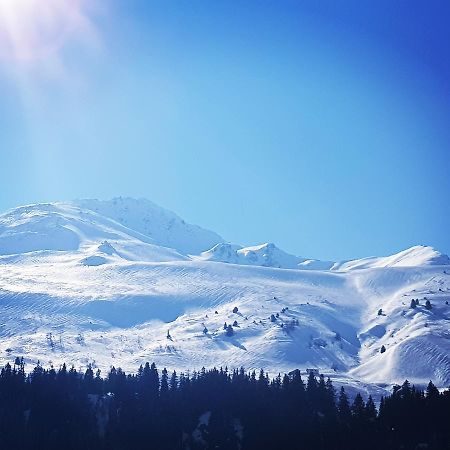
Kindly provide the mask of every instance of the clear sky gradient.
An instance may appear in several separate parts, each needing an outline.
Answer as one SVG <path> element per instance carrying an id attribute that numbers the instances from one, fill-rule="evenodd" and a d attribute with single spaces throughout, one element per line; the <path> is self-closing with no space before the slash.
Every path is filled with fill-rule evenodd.
<path id="1" fill-rule="evenodd" d="M 416 244 L 431 245 L 450 254 L 450 2 L 442 1 L 387 0 L 223 1 L 78 0 L 76 12 L 54 12 L 56 25 L 33 24 L 37 12 L 20 28 L 28 7 L 7 13 L 14 19 L 16 34 L 0 20 L 0 35 L 16 37 L 14 49 L 0 48 L 0 211 L 26 203 L 91 197 L 107 199 L 116 196 L 146 197 L 193 222 L 216 231 L 229 241 L 249 245 L 270 241 L 297 255 L 333 260 L 389 254 Z M 35 25 L 38 33 L 29 34 Z"/>

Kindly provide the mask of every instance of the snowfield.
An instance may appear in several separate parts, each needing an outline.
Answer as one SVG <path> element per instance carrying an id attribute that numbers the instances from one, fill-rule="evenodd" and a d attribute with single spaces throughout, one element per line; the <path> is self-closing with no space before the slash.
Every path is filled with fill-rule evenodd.
<path id="1" fill-rule="evenodd" d="M 24 356 L 27 364 L 59 365 L 63 362 L 82 368 L 90 365 L 106 370 L 113 365 L 133 372 L 144 361 L 155 361 L 159 367 L 182 370 L 216 366 L 264 368 L 273 375 L 299 368 L 317 368 L 339 381 L 376 393 L 407 378 L 414 383 L 425 384 L 431 379 L 439 386 L 450 386 L 450 262 L 448 257 L 429 247 L 418 246 L 388 257 L 362 259 L 343 263 L 325 262 L 289 255 L 272 244 L 247 247 L 226 243 L 218 234 L 186 223 L 176 215 L 148 201 L 118 198 L 108 202 L 92 200 L 23 206 L 0 215 L 0 363 L 4 364 L 18 356 Z M 229 337 L 223 327 L 232 324 L 233 334 Z M 411 299 L 418 300 L 417 307 L 411 307 Z"/>

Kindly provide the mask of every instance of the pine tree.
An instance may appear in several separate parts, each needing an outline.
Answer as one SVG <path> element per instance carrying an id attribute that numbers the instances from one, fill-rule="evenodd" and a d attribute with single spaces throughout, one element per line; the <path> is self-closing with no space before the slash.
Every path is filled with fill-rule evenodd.
<path id="1" fill-rule="evenodd" d="M 314 371 L 310 371 L 308 375 L 308 377 L 306 387 L 306 392 L 309 403 L 314 406 L 317 407 L 318 399 L 318 385 L 317 380 L 313 372 Z"/>
<path id="2" fill-rule="evenodd" d="M 155 363 L 150 364 L 146 362 L 141 375 L 138 380 L 139 392 L 141 393 L 143 402 L 146 403 L 150 401 L 155 401 L 158 396 L 159 390 L 159 377 L 157 369 Z"/>
<path id="3" fill-rule="evenodd" d="M 427 400 L 431 400 L 433 401 L 438 399 L 440 394 L 438 389 L 436 387 L 432 382 L 431 379 L 427 386 L 426 391 L 426 396 Z"/>
<path id="4" fill-rule="evenodd" d="M 351 407 L 352 417 L 353 417 L 358 420 L 364 418 L 365 408 L 364 400 L 363 399 L 360 393 L 357 393 Z"/>
<path id="5" fill-rule="evenodd" d="M 308 373 L 307 386 L 307 392 L 311 392 L 317 389 L 317 380 L 315 376 L 313 371 L 312 370 Z"/>
<path id="6" fill-rule="evenodd" d="M 370 395 L 365 406 L 365 415 L 368 420 L 372 422 L 376 421 L 377 413 L 375 405 L 375 404 L 371 395 Z"/>
<path id="7" fill-rule="evenodd" d="M 351 411 L 349 401 L 344 388 L 345 387 L 341 386 L 338 402 L 337 408 L 338 410 L 338 416 L 341 423 L 348 424 L 350 421 L 351 415 Z"/>
<path id="8" fill-rule="evenodd" d="M 263 369 L 260 369 L 260 371 L 258 379 L 258 386 L 261 388 L 266 388 L 270 385 L 269 384 L 268 376 L 265 374 Z"/>
<path id="9" fill-rule="evenodd" d="M 94 374 L 90 364 L 85 372 L 83 380 L 83 384 L 84 386 L 85 392 L 90 393 L 94 393 L 95 391 Z"/>
<path id="10" fill-rule="evenodd" d="M 410 398 L 412 393 L 410 382 L 407 380 L 405 380 L 400 389 L 401 396 L 404 398 Z"/>
<path id="11" fill-rule="evenodd" d="M 168 377 L 168 372 L 166 368 L 164 368 L 161 373 L 160 391 L 161 395 L 164 395 L 168 392 L 169 388 Z"/>
<path id="12" fill-rule="evenodd" d="M 170 391 L 174 391 L 177 389 L 178 385 L 178 379 L 176 371 L 174 370 L 172 373 L 169 384 Z"/>
<path id="13" fill-rule="evenodd" d="M 336 395 L 336 391 L 334 387 L 330 378 L 328 376 L 326 383 L 327 402 L 330 410 L 334 410 L 335 408 Z"/>
<path id="14" fill-rule="evenodd" d="M 319 379 L 317 386 L 317 393 L 318 407 L 321 412 L 324 413 L 326 409 L 327 401 L 327 393 L 325 379 L 323 374 L 320 374 Z"/>
<path id="15" fill-rule="evenodd" d="M 293 371 L 292 376 L 291 382 L 290 384 L 296 392 L 299 392 L 303 394 L 305 393 L 305 385 L 301 376 L 300 370 L 297 369 Z"/>
<path id="16" fill-rule="evenodd" d="M 290 380 L 288 375 L 286 374 L 285 373 L 282 379 L 282 389 L 286 392 L 288 392 L 290 387 Z"/>

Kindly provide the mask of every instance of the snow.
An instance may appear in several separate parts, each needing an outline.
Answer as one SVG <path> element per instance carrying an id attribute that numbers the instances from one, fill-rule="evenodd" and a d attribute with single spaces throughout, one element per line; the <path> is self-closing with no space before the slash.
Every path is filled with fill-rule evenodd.
<path id="1" fill-rule="evenodd" d="M 219 242 L 214 247 L 215 234 L 184 222 L 176 216 L 147 201 L 120 199 L 109 202 L 85 201 L 31 205 L 11 210 L 0 217 L 0 363 L 4 364 L 17 356 L 24 356 L 27 363 L 74 364 L 78 369 L 90 365 L 106 370 L 112 365 L 133 372 L 144 361 L 154 361 L 159 366 L 180 371 L 216 366 L 264 368 L 274 375 L 296 369 L 317 368 L 335 380 L 372 393 L 383 392 L 384 387 L 404 380 L 424 384 L 431 378 L 440 386 L 450 385 L 450 305 L 450 267 L 446 256 L 429 247 L 415 247 L 385 258 L 370 258 L 333 265 L 290 255 L 271 244 L 247 247 Z M 236 320 L 234 335 L 228 338 L 223 329 L 224 322 L 231 324 Z M 409 308 L 412 298 L 420 300 L 416 309 Z M 167 228 L 167 218 L 174 218 L 177 224 Z M 431 301 L 432 310 L 425 309 L 426 298 Z M 319 270 L 301 270 L 302 264 Z M 271 314 L 278 315 L 274 323 L 270 319 Z M 383 344 L 387 352 L 379 353 Z"/>

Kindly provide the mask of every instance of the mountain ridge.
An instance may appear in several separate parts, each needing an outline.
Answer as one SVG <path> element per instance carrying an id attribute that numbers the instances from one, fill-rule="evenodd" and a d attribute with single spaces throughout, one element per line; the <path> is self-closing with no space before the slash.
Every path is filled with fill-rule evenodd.
<path id="1" fill-rule="evenodd" d="M 270 243 L 247 247 L 221 242 L 208 247 L 215 235 L 194 226 L 185 231 L 182 219 L 171 228 L 179 235 L 172 239 L 166 226 L 173 217 L 162 212 L 152 224 L 132 216 L 115 221 L 125 211 L 122 200 L 105 216 L 96 202 L 83 207 L 71 202 L 48 203 L 16 208 L 0 216 L 0 361 L 5 362 L 22 355 L 27 363 L 58 364 L 62 361 L 84 367 L 88 365 L 105 369 L 113 365 L 132 370 L 145 360 L 179 370 L 217 366 L 264 368 L 270 372 L 315 367 L 335 378 L 365 389 L 378 390 L 377 385 L 401 382 L 405 377 L 418 384 L 433 379 L 440 387 L 450 384 L 450 336 L 447 329 L 450 318 L 450 270 L 448 258 L 430 247 L 417 246 L 387 257 L 354 260 L 320 270 L 298 270 L 311 261 L 290 255 Z M 194 245 L 207 247 L 196 255 L 163 245 L 177 243 L 180 236 L 197 236 Z M 144 233 L 162 222 L 163 232 L 149 236 Z M 224 329 L 225 322 L 233 327 L 233 336 L 228 336 Z M 147 218 L 153 206 L 143 209 Z"/>
<path id="2" fill-rule="evenodd" d="M 15 254 L 41 250 L 71 251 L 78 250 L 84 238 L 94 243 L 123 237 L 128 234 L 132 239 L 148 244 L 175 250 L 173 257 L 182 259 L 189 258 L 201 260 L 292 269 L 327 270 L 343 271 L 379 267 L 433 264 L 450 264 L 450 259 L 445 255 L 428 246 L 415 246 L 386 257 L 370 257 L 339 262 L 325 261 L 289 254 L 272 243 L 244 246 L 227 242 L 217 233 L 186 222 L 176 214 L 155 204 L 149 200 L 118 197 L 108 201 L 92 199 L 26 205 L 21 207 L 11 209 L 0 216 L 0 255 Z M 92 225 L 100 221 L 103 226 L 103 231 Z M 156 260 L 154 255 L 150 260 Z"/>

